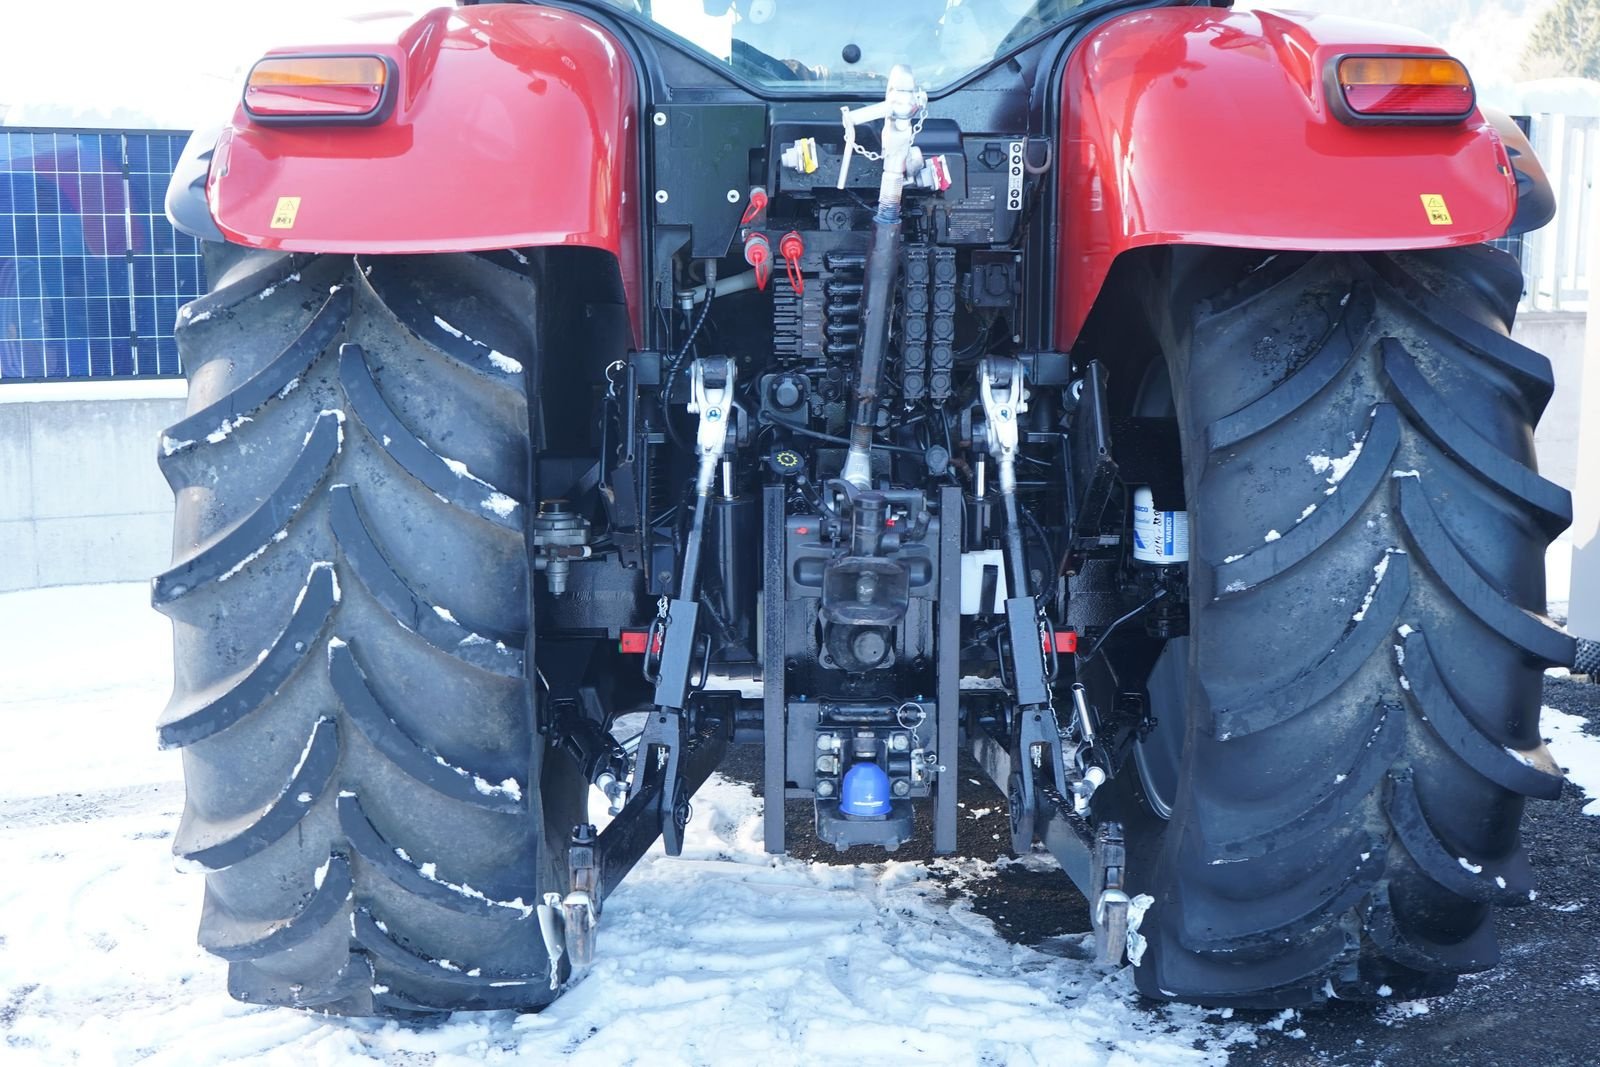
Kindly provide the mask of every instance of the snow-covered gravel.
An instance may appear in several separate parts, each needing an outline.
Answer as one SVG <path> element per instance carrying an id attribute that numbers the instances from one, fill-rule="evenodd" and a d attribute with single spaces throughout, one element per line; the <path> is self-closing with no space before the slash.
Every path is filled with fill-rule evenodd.
<path id="1" fill-rule="evenodd" d="M 225 965 L 195 947 L 201 880 L 177 870 L 169 849 L 181 806 L 180 755 L 156 751 L 153 723 L 167 695 L 171 655 L 167 621 L 149 610 L 144 586 L 116 584 L 0 595 L 0 727 L 6 738 L 0 769 L 0 1063 L 333 1064 L 364 1060 L 411 1064 L 546 1062 L 671 1065 L 819 1063 L 843 1056 L 928 1064 L 1192 1065 L 1225 1063 L 1229 1044 L 1254 1040 L 1251 1029 L 1194 1010 L 1139 1007 L 1128 974 L 1009 943 L 918 863 L 831 865 L 770 857 L 761 850 L 759 803 L 746 786 L 716 778 L 696 796 L 685 855 L 673 861 L 653 852 L 607 904 L 596 965 L 543 1015 L 461 1014 L 432 1029 L 326 1019 L 238 1004 L 225 995 Z"/>
<path id="2" fill-rule="evenodd" d="M 1085 963 L 1081 938 L 1032 948 L 1012 943 L 920 863 L 826 864 L 767 856 L 761 849 L 758 801 L 743 784 L 715 778 L 696 798 L 684 857 L 673 861 L 653 852 L 607 905 L 596 965 L 543 1015 L 460 1014 L 429 1030 L 238 1005 L 224 992 L 225 965 L 195 947 L 201 881 L 177 870 L 168 849 L 181 807 L 180 755 L 156 751 L 153 722 L 167 695 L 171 653 L 167 622 L 149 610 L 144 586 L 118 585 L 0 594 L 0 958 L 0 1064 L 339 1064 L 364 1061 L 431 1065 L 565 1061 L 580 1064 L 804 1064 L 848 1060 L 918 1064 L 1222 1065 L 1232 1050 L 1254 1059 L 1266 1042 L 1303 1047 L 1312 1020 L 1143 1006 L 1133 995 L 1130 974 Z M 1579 717 L 1546 711 L 1557 759 L 1600 793 L 1600 742 L 1582 734 Z M 1370 1024 L 1401 1024 L 1428 1011 L 1425 1005 L 1395 1005 Z M 992 878 L 991 864 L 956 859 L 961 881 Z"/>
<path id="3" fill-rule="evenodd" d="M 1541 712 L 1541 731 L 1548 740 L 1550 750 L 1557 764 L 1565 770 L 1569 779 L 1578 786 L 1591 798 L 1584 804 L 1583 811 L 1585 815 L 1600 815 L 1600 739 L 1585 733 L 1583 729 L 1589 720 L 1546 705 Z"/>

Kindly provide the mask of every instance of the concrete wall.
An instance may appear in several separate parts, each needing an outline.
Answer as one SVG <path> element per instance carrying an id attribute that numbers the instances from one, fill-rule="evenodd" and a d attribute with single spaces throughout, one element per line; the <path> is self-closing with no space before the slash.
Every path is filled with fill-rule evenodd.
<path id="1" fill-rule="evenodd" d="M 64 584 L 144 580 L 166 567 L 170 560 L 172 497 L 154 462 L 160 430 L 183 415 L 182 383 L 181 381 L 0 386 L 0 591 Z"/>
<path id="2" fill-rule="evenodd" d="M 1519 318 L 1513 337 L 1551 359 L 1556 388 L 1535 435 L 1541 475 L 1573 492 L 1575 516 L 1581 518 L 1600 490 L 1592 475 L 1582 485 L 1579 473 L 1579 436 L 1585 421 L 1600 419 L 1600 412 L 1585 406 L 1584 380 L 1587 315 L 1578 312 L 1524 312 Z M 1571 529 L 1553 542 L 1545 560 L 1551 614 L 1564 621 L 1574 611 L 1573 580 L 1574 545 L 1582 542 Z"/>
<path id="3" fill-rule="evenodd" d="M 1581 422 L 1581 380 L 1584 361 L 1586 314 L 1571 312 L 1523 312 L 1512 335 L 1516 340 L 1551 359 L 1556 383 L 1555 392 L 1536 433 L 1541 474 L 1571 491 L 1577 492 L 1578 433 Z"/>

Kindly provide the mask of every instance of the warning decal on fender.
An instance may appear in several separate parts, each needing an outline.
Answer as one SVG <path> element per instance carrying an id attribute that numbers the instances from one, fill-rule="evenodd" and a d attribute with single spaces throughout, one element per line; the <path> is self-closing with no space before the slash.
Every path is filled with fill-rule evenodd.
<path id="1" fill-rule="evenodd" d="M 288 229 L 294 226 L 301 198 L 300 197 L 279 197 L 269 226 L 274 229 Z"/>
<path id="2" fill-rule="evenodd" d="M 1437 226 L 1447 226 L 1453 224 L 1453 220 L 1444 197 L 1438 194 L 1422 194 L 1421 199 L 1431 224 Z"/>

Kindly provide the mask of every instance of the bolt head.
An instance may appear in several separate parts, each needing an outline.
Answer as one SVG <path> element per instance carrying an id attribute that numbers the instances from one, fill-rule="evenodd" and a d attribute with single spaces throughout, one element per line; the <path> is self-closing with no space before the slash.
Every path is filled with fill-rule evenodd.
<path id="1" fill-rule="evenodd" d="M 823 779 L 816 783 L 815 791 L 817 796 L 826 798 L 833 795 L 835 788 L 834 783 L 830 780 Z"/>
<path id="2" fill-rule="evenodd" d="M 892 784 L 891 790 L 894 796 L 904 797 L 908 795 L 911 789 L 910 782 L 905 779 L 897 779 Z"/>
<path id="3" fill-rule="evenodd" d="M 895 751 L 906 751 L 909 746 L 909 737 L 904 734 L 894 734 L 891 739 L 891 748 Z"/>

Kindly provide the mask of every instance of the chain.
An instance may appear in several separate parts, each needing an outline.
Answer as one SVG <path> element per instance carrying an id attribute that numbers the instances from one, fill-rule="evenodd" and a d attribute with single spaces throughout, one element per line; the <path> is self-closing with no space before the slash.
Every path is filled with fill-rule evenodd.
<path id="1" fill-rule="evenodd" d="M 927 115 L 927 107 L 921 107 L 918 112 L 918 116 L 913 126 L 912 133 L 913 142 L 922 131 Z M 879 161 L 883 158 L 881 152 L 875 152 L 862 147 L 858 144 L 854 146 L 854 152 L 869 161 Z"/>

